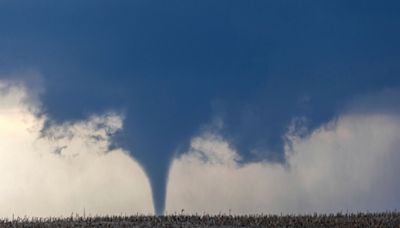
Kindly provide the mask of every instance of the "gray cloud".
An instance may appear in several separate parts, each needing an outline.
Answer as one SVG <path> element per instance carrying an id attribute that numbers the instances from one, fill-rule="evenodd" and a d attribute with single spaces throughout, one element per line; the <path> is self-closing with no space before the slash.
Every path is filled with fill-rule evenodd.
<path id="1" fill-rule="evenodd" d="M 398 178 L 400 157 L 400 117 L 396 111 L 397 103 L 384 98 L 397 93 L 390 91 L 360 99 L 353 102 L 347 112 L 308 134 L 303 134 L 307 129 L 307 121 L 301 118 L 294 119 L 286 134 L 285 163 L 276 163 L 267 161 L 243 163 L 240 154 L 227 139 L 218 134 L 218 128 L 205 128 L 204 133 L 192 139 L 189 151 L 174 159 L 169 174 L 166 209 L 169 213 L 185 209 L 186 213 L 210 213 L 229 212 L 241 214 L 256 213 L 297 213 L 351 211 L 373 211 L 394 210 L 400 203 Z M 13 83 L 0 81 L 0 179 L 4 182 L 0 191 L 0 205 L 11 205 L 0 209 L 0 216 L 23 215 L 38 216 L 69 215 L 73 212 L 81 212 L 85 207 L 87 214 L 154 213 L 149 181 L 139 164 L 122 149 L 109 150 L 112 135 L 122 128 L 123 118 L 113 113 L 92 116 L 87 119 L 50 125 L 43 136 L 41 130 L 48 119 L 45 115 L 37 116 L 32 110 L 41 111 L 39 99 L 27 99 L 33 92 L 25 88 L 26 83 Z M 390 101 L 384 108 L 372 108 L 385 100 Z"/>
<path id="2" fill-rule="evenodd" d="M 373 113 L 362 115 L 348 113 L 342 115 L 336 120 L 326 124 L 305 137 L 298 136 L 293 129 L 286 135 L 288 142 L 285 147 L 285 164 L 271 163 L 267 161 L 254 163 L 240 164 L 240 155 L 228 141 L 214 133 L 200 135 L 192 140 L 190 150 L 173 161 L 169 176 L 166 210 L 171 213 L 183 209 L 188 213 L 210 213 L 229 212 L 241 214 L 256 213 L 312 213 L 347 212 L 396 210 L 400 202 L 400 185 L 398 179 L 400 156 L 400 116 L 391 114 Z"/>
<path id="3" fill-rule="evenodd" d="M 86 120 L 65 123 L 61 125 L 54 125 L 48 128 L 46 136 L 42 137 L 41 130 L 47 118 L 43 115 L 39 117 L 32 112 L 32 107 L 37 110 L 41 109 L 35 102 L 29 103 L 29 93 L 22 84 L 0 81 L 0 177 L 2 184 L 0 191 L 0 217 L 21 216 L 69 216 L 73 212 L 82 213 L 85 208 L 87 214 L 153 213 L 151 191 L 148 179 L 138 163 L 129 156 L 127 152 L 120 149 L 108 150 L 111 135 L 122 128 L 122 117 L 112 113 L 92 116 Z"/>

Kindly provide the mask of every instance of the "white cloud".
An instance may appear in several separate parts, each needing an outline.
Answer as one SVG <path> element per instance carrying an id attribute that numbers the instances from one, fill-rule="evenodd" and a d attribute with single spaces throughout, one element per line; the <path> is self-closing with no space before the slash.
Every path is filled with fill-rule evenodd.
<path id="1" fill-rule="evenodd" d="M 289 141 L 285 149 L 286 163 L 282 164 L 264 162 L 240 164 L 240 158 L 237 151 L 224 139 L 214 134 L 205 134 L 193 139 L 189 151 L 174 160 L 170 170 L 166 204 L 167 212 L 180 212 L 182 208 L 187 213 L 210 213 L 229 212 L 242 214 L 255 213 L 327 213 L 334 212 L 379 211 L 399 209 L 400 201 L 400 180 L 398 176 L 400 172 L 400 115 L 372 113 L 365 116 L 357 114 L 346 114 L 318 129 L 304 139 L 295 135 L 286 135 Z M 290 132 L 297 132 L 292 128 Z"/>
<path id="2" fill-rule="evenodd" d="M 300 120 L 294 122 L 287 135 L 288 141 L 285 152 L 286 164 L 271 163 L 267 161 L 242 164 L 239 153 L 223 138 L 213 133 L 204 134 L 194 138 L 189 151 L 174 160 L 169 175 L 166 208 L 167 212 L 179 212 L 184 208 L 186 213 L 211 213 L 228 212 L 244 214 L 253 213 L 297 213 L 351 211 L 378 211 L 400 209 L 400 187 L 398 175 L 400 171 L 400 118 L 397 112 L 353 112 L 342 115 L 338 120 L 328 123 L 305 138 L 295 134 L 303 135 L 304 126 Z M 122 117 L 112 113 L 94 116 L 86 120 L 51 126 L 47 131 L 47 137 L 39 138 L 46 116 L 38 117 L 31 112 L 40 113 L 39 97 L 26 90 L 23 83 L 0 82 L 0 217 L 21 216 L 67 216 L 74 212 L 82 213 L 84 207 L 87 214 L 153 213 L 153 208 L 150 185 L 140 165 L 121 149 L 107 151 L 111 135 L 122 128 Z"/>
<path id="3" fill-rule="evenodd" d="M 147 178 L 140 165 L 124 151 L 119 149 L 108 151 L 110 136 L 122 127 L 122 118 L 115 114 L 110 114 L 94 116 L 84 121 L 67 123 L 50 127 L 47 132 L 49 137 L 40 137 L 40 132 L 46 119 L 46 116 L 38 117 L 31 112 L 40 108 L 36 100 L 33 104 L 27 99 L 30 95 L 21 83 L 13 83 L 0 81 L 0 179 L 1 183 L 0 192 L 0 217 L 9 217 L 13 214 L 17 216 L 69 216 L 73 212 L 82 213 L 85 208 L 87 214 L 153 213 L 153 209 L 150 186 Z"/>

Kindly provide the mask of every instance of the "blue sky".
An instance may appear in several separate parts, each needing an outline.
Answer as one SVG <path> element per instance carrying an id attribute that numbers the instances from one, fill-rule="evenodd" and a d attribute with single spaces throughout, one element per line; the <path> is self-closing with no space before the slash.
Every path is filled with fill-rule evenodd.
<path id="1" fill-rule="evenodd" d="M 400 83 L 400 13 L 400 4 L 396 1 L 249 1 L 229 1 L 34 1 L 0 1 L 0 73 L 5 74 L 26 69 L 40 72 L 43 77 L 45 92 L 41 95 L 44 111 L 53 121 L 62 122 L 82 119 L 96 113 L 112 110 L 124 113 L 124 129 L 113 140 L 115 146 L 127 149 L 141 164 L 149 177 L 158 210 L 163 211 L 164 192 L 169 165 L 174 156 L 186 151 L 192 137 L 218 121 L 224 123 L 215 130 L 231 142 L 243 158 L 242 162 L 268 160 L 282 163 L 284 136 L 294 118 L 306 119 L 309 132 L 340 114 L 349 102 L 360 96 L 398 87 Z"/>

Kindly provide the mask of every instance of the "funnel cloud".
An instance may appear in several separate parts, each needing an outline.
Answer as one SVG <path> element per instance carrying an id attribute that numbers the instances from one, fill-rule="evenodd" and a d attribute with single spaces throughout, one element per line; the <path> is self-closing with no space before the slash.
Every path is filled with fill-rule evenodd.
<path id="1" fill-rule="evenodd" d="M 120 129 L 104 136 L 85 136 L 87 140 L 98 139 L 107 143 L 97 150 L 123 152 L 129 162 L 133 158 L 148 178 L 155 214 L 163 214 L 166 204 L 167 185 L 170 186 L 171 169 L 176 170 L 176 161 L 192 148 L 192 139 L 207 131 L 215 133 L 231 146 L 240 159 L 235 160 L 237 167 L 267 161 L 272 164 L 285 166 L 287 148 L 291 143 L 286 137 L 289 128 L 295 123 L 306 123 L 304 128 L 296 128 L 297 137 L 306 138 L 331 121 L 338 119 L 352 100 L 388 89 L 400 87 L 400 60 L 399 1 L 376 2 L 368 0 L 361 3 L 345 1 L 328 2 L 244 1 L 179 1 L 157 2 L 144 0 L 117 2 L 98 0 L 58 2 L 42 0 L 36 3 L 28 1 L 0 1 L 0 79 L 26 81 L 26 90 L 35 95 L 22 102 L 38 109 L 30 111 L 43 122 L 40 136 L 58 136 L 54 129 L 70 129 L 77 124 L 87 126 L 98 118 L 108 121 L 110 114 L 121 121 Z M 365 108 L 360 108 L 361 114 L 374 113 L 374 108 L 365 103 Z M 103 127 L 106 132 L 110 131 L 109 121 L 93 127 Z M 55 151 L 59 154 L 69 150 L 61 144 Z M 20 76 L 25 73 L 34 76 Z"/>

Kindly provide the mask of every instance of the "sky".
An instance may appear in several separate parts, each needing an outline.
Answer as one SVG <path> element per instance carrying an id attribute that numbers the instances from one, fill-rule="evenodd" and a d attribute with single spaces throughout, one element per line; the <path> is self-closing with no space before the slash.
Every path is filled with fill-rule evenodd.
<path id="1" fill-rule="evenodd" d="M 26 170 L 52 162 L 31 154 L 44 153 L 59 157 L 59 167 L 50 166 L 35 175 L 47 175 L 49 197 L 38 197 L 60 208 L 60 213 L 70 210 L 81 210 L 82 206 L 67 197 L 87 198 L 85 205 L 98 213 L 139 212 L 161 214 L 165 211 L 213 212 L 233 210 L 238 213 L 301 212 L 308 210 L 333 211 L 347 209 L 355 211 L 393 209 L 399 198 L 392 193 L 397 189 L 394 162 L 399 159 L 397 132 L 399 127 L 400 45 L 400 6 L 399 2 L 353 1 L 172 1 L 38 1 L 0 1 L 0 110 L 13 106 L 19 113 L 1 112 L 2 143 L 11 143 L 2 156 L 17 160 L 14 150 L 26 160 Z M 23 206 L 39 192 L 34 185 L 25 184 L 24 172 L 10 168 L 10 186 L 18 190 L 14 196 Z M 50 185 L 63 186 L 75 179 L 93 180 L 93 190 L 107 186 L 97 198 L 82 193 L 94 191 L 77 183 L 75 188 L 61 193 Z M 30 146 L 38 140 L 47 146 L 19 149 L 7 132 L 22 133 L 32 125 L 38 128 L 21 139 Z M 20 130 L 6 124 L 15 119 L 31 118 L 31 122 L 23 122 Z M 103 203 L 101 194 L 115 194 L 115 203 Z M 341 186 L 333 192 L 328 191 L 326 182 Z M 110 180 L 119 183 L 120 187 L 108 191 Z M 353 201 L 349 200 L 356 192 L 364 192 Z M 236 186 L 255 185 L 254 189 L 243 189 Z M 204 205 L 205 199 L 215 199 L 213 204 Z M 38 208 L 36 213 L 46 215 L 46 209 Z M 126 196 L 132 208 L 121 202 Z M 128 194 L 132 186 L 138 186 L 138 190 Z M 320 201 L 314 203 L 313 195 L 320 196 Z M 87 148 L 88 140 L 97 142 Z M 53 178 L 59 179 L 63 184 L 54 183 Z M 2 193 L 0 199 L 6 199 L 7 193 Z M 346 172 L 355 174 L 345 178 Z M 246 201 L 248 195 L 255 197 Z"/>

